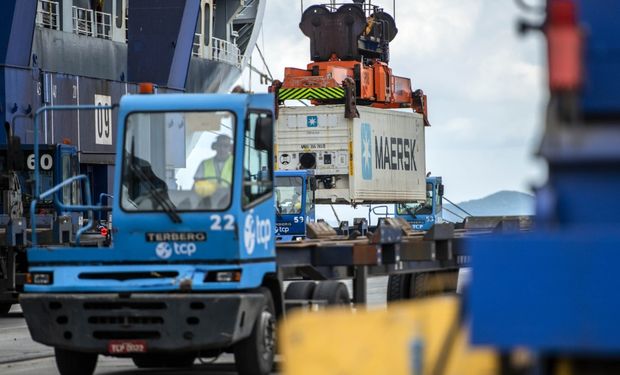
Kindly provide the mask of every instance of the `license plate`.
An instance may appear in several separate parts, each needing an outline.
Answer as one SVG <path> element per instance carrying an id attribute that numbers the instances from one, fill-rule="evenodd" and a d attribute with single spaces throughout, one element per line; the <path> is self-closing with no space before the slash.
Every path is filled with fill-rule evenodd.
<path id="1" fill-rule="evenodd" d="M 139 353 L 146 353 L 147 349 L 146 340 L 113 340 L 108 342 L 108 352 L 111 354 L 116 354 Z"/>

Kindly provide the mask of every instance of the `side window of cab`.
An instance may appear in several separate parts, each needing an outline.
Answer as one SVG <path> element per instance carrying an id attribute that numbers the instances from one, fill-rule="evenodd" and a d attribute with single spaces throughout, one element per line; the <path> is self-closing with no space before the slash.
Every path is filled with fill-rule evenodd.
<path id="1" fill-rule="evenodd" d="M 270 196 L 273 189 L 273 119 L 271 113 L 254 111 L 251 111 L 246 120 L 244 136 L 243 174 L 243 208 L 252 206 L 257 202 L 265 198 Z"/>

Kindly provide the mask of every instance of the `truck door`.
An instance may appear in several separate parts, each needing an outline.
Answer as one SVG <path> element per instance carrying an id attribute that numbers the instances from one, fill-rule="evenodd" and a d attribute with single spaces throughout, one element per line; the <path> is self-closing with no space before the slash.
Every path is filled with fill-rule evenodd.
<path id="1" fill-rule="evenodd" d="M 72 145 L 66 145 L 62 144 L 57 146 L 55 159 L 54 186 L 69 178 L 79 174 L 79 164 L 77 154 L 77 148 Z M 79 182 L 75 181 L 73 184 L 65 186 L 62 190 L 58 192 L 58 199 L 65 204 L 77 205 L 82 203 L 82 196 Z"/>
<path id="2" fill-rule="evenodd" d="M 242 177 L 243 181 L 242 198 L 242 208 L 243 212 L 241 216 L 240 231 L 243 235 L 240 254 L 240 258 L 267 258 L 275 256 L 275 216 L 273 194 L 273 116 L 271 110 L 249 110 L 245 123 L 242 157 L 243 162 Z"/>

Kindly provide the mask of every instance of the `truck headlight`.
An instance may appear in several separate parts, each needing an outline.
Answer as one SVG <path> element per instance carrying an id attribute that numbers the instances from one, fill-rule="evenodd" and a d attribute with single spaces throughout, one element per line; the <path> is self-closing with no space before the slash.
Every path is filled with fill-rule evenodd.
<path id="1" fill-rule="evenodd" d="M 241 279 L 241 270 L 224 270 L 220 271 L 213 271 L 208 273 L 205 278 L 205 282 L 239 282 Z"/>
<path id="2" fill-rule="evenodd" d="M 31 273 L 26 274 L 26 283 L 28 284 L 41 285 L 51 285 L 53 282 L 53 273 L 51 272 L 35 272 Z"/>

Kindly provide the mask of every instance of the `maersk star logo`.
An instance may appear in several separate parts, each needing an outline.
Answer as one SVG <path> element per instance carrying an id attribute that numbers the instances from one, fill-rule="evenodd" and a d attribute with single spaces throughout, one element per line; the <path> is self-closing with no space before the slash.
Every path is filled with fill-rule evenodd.
<path id="1" fill-rule="evenodd" d="M 361 141 L 362 173 L 362 178 L 365 180 L 372 180 L 372 156 L 371 135 L 371 131 L 370 124 L 364 122 L 361 126 Z"/>
<path id="2" fill-rule="evenodd" d="M 307 116 L 307 127 L 317 127 L 318 125 L 318 117 L 316 116 Z"/>

